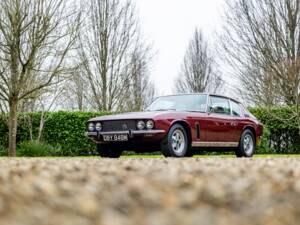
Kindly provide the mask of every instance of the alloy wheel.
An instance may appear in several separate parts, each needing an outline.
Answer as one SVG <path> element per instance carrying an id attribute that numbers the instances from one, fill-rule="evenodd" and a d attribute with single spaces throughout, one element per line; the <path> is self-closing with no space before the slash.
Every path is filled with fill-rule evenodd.
<path id="1" fill-rule="evenodd" d="M 184 151 L 186 142 L 185 137 L 182 131 L 178 129 L 177 129 L 173 132 L 172 137 L 172 147 L 173 151 L 177 153 L 178 154 L 182 153 Z"/>
<path id="2" fill-rule="evenodd" d="M 253 138 L 250 134 L 246 134 L 244 137 L 243 144 L 244 151 L 248 154 L 251 154 L 254 148 L 254 143 Z"/>

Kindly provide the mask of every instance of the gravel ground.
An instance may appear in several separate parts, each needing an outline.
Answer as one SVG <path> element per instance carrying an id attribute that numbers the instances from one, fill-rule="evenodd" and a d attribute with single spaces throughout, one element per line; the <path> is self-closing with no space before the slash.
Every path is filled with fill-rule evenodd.
<path id="1" fill-rule="evenodd" d="M 132 158 L 115 160 L 94 158 L 74 159 L 0 159 L 0 224 L 7 225 L 83 225 L 87 224 L 114 225 L 180 225 L 201 224 L 206 225 L 223 224 L 234 225 L 278 224 L 292 225 L 299 224 L 300 218 L 300 158 L 266 158 L 244 159 L 210 157 L 206 158 L 176 159 Z"/>

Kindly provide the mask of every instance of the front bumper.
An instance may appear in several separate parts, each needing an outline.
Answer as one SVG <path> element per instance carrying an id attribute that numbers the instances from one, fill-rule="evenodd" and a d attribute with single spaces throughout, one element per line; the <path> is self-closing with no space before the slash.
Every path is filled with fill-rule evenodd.
<path id="1" fill-rule="evenodd" d="M 86 136 L 94 140 L 94 141 L 97 140 L 99 141 L 103 135 L 110 135 L 121 134 L 128 135 L 129 138 L 132 138 L 140 136 L 145 137 L 153 137 L 163 135 L 167 132 L 164 130 L 129 130 L 127 131 L 118 131 L 100 132 L 85 132 L 85 136 Z"/>

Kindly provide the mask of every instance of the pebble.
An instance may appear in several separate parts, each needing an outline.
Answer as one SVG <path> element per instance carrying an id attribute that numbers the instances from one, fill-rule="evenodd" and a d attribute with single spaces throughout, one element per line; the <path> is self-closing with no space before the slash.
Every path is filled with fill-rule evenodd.
<path id="1" fill-rule="evenodd" d="M 210 225 L 227 225 L 238 224 L 242 225 L 279 224 L 291 225 L 298 224 L 300 220 L 300 158 L 290 158 L 286 157 L 244 159 L 213 157 L 174 159 L 170 158 L 124 158 L 118 159 L 80 158 L 68 159 L 64 158 L 12 159 L 0 158 L 0 224 L 23 225 L 55 225 L 59 224 L 88 225 L 191 225 L 197 224 Z"/>

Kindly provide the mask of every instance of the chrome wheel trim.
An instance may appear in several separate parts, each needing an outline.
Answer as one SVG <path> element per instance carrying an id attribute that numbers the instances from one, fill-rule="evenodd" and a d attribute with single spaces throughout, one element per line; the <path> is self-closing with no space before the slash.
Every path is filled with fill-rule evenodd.
<path id="1" fill-rule="evenodd" d="M 243 148 L 245 152 L 245 153 L 250 154 L 253 152 L 254 148 L 254 142 L 253 137 L 249 134 L 248 133 L 244 136 L 243 143 Z"/>
<path id="2" fill-rule="evenodd" d="M 186 140 L 185 141 L 185 136 L 182 130 L 178 129 L 176 129 L 172 134 L 172 138 L 171 143 L 172 149 L 176 154 L 180 154 L 183 153 L 183 152 L 185 148 Z"/>

